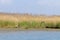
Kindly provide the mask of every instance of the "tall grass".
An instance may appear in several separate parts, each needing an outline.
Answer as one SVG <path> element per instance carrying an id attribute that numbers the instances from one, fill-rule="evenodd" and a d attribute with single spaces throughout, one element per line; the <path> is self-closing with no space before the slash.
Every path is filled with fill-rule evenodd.
<path id="1" fill-rule="evenodd" d="M 3 28 L 10 27 L 15 27 L 16 23 L 11 21 L 1 21 L 0 19 L 0 27 L 5 27 Z"/>
<path id="2" fill-rule="evenodd" d="M 28 29 L 29 28 L 41 28 L 45 27 L 45 22 L 38 22 L 32 21 L 28 22 L 24 21 L 25 22 L 19 22 L 18 25 L 21 29 L 21 27 Z"/>
<path id="3" fill-rule="evenodd" d="M 46 27 L 50 27 L 51 28 L 56 27 L 56 24 L 55 24 L 51 22 L 50 23 L 46 23 Z"/>
<path id="4" fill-rule="evenodd" d="M 60 28 L 60 22 L 57 22 L 56 24 L 56 28 Z"/>
<path id="5" fill-rule="evenodd" d="M 30 25 L 30 23 L 25 21 L 21 22 L 18 22 L 18 27 L 28 29 Z"/>
<path id="6" fill-rule="evenodd" d="M 43 21 L 40 22 L 40 27 L 45 28 L 46 27 L 46 23 Z"/>
<path id="7" fill-rule="evenodd" d="M 41 22 L 31 21 L 30 22 L 28 21 L 16 22 L 18 23 L 11 21 L 4 21 L 0 20 L 0 27 L 3 28 L 21 28 L 26 29 L 33 28 L 37 29 L 35 28 L 60 28 L 60 22 L 55 22 L 57 23 L 49 22 L 51 23 L 42 21 Z"/>
<path id="8" fill-rule="evenodd" d="M 55 22 L 57 23 L 50 22 L 52 23 L 47 23 L 46 28 L 52 28 L 59 29 L 60 27 L 60 22 Z"/>

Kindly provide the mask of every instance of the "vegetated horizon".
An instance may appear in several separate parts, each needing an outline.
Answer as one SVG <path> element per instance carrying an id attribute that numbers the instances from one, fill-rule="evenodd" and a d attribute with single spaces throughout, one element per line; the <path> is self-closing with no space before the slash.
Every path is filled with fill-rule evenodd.
<path id="1" fill-rule="evenodd" d="M 60 28 L 60 16 L 49 16 L 41 15 L 43 16 L 39 15 L 35 15 L 25 14 L 20 14 L 16 13 L 18 14 L 12 13 L 14 14 L 10 13 L 12 14 L 8 13 L 0 13 L 0 27 L 5 28 L 16 28 L 16 27 L 25 29 L 34 28 L 55 28 L 53 27 L 58 28 Z"/>
<path id="2" fill-rule="evenodd" d="M 42 14 L 38 14 L 28 13 L 24 13 L 12 12 L 13 13 L 9 12 L 0 12 L 0 14 L 14 14 L 12 15 L 16 14 L 23 15 L 27 15 L 38 16 L 60 16 L 60 15 L 53 14 L 53 15 Z"/>

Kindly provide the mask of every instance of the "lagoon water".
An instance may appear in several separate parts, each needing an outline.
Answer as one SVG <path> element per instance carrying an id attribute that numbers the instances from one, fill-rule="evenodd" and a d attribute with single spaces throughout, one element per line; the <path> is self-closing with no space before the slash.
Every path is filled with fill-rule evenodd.
<path id="1" fill-rule="evenodd" d="M 0 40 L 60 40 L 60 31 L 17 31 L 15 32 L 0 32 Z"/>

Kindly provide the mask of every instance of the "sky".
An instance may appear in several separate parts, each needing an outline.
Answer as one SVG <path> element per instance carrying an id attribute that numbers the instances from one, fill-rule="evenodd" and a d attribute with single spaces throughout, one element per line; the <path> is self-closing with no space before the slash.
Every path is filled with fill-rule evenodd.
<path id="1" fill-rule="evenodd" d="M 60 0 L 0 0 L 0 12 L 5 12 L 18 13 L 26 13 L 37 14 L 40 15 L 38 14 L 49 15 L 60 15 Z"/>

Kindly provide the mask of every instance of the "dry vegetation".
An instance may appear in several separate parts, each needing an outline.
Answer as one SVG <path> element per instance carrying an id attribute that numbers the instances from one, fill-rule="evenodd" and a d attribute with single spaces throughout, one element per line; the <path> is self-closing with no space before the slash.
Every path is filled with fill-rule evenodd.
<path id="1" fill-rule="evenodd" d="M 60 17 L 58 16 L 34 16 L 26 14 L 8 14 L 0 13 L 0 20 L 5 20 L 18 22 L 23 21 L 35 21 L 39 22 L 39 21 L 52 22 L 60 22 Z"/>
<path id="2" fill-rule="evenodd" d="M 1 23 L 1 25 L 4 25 L 4 26 L 12 26 L 13 25 L 14 26 L 18 25 L 19 27 L 22 27 L 22 26 L 30 26 L 31 28 L 33 26 L 36 27 L 36 26 L 39 26 L 37 28 L 39 28 L 40 26 L 43 26 L 44 27 L 48 26 L 48 27 L 56 27 L 56 26 L 59 26 L 60 27 L 60 23 L 57 22 L 60 22 L 60 16 L 38 16 L 37 14 L 36 16 L 28 15 L 28 14 L 8 14 L 6 13 L 5 15 L 4 13 L 0 13 L 0 23 Z M 1 21 L 7 21 L 3 23 L 3 22 L 1 22 Z M 14 22 L 15 24 L 11 23 Z M 56 25 L 56 22 L 58 25 Z M 28 28 L 28 27 L 25 27 L 25 28 Z M 48 23 L 48 25 L 46 25 Z M 32 23 L 29 22 L 32 22 Z M 11 24 L 9 25 L 9 24 Z M 29 25 L 29 24 L 31 24 Z M 8 22 L 9 21 L 9 22 Z M 4 24 L 5 23 L 5 24 Z M 46 24 L 45 23 L 46 23 Z M 53 25 L 52 24 L 53 24 Z"/>

